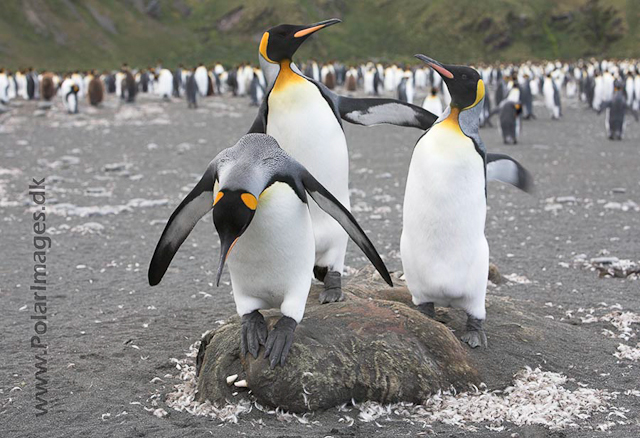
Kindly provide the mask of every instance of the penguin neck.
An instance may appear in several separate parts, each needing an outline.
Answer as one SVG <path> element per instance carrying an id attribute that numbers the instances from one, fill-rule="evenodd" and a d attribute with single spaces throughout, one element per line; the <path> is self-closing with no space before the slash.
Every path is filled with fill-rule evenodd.
<path id="1" fill-rule="evenodd" d="M 293 61 L 287 59 L 280 62 L 280 69 L 276 79 L 273 87 L 273 91 L 277 92 L 281 91 L 290 86 L 297 83 L 304 82 L 305 80 L 302 76 L 296 73 L 292 68 Z"/>
<path id="2" fill-rule="evenodd" d="M 267 86 L 267 90 L 271 90 L 276 81 L 281 68 L 279 63 L 274 63 L 270 62 L 265 59 L 260 55 L 259 60 L 260 67 L 264 75 L 266 82 Z"/>
<path id="3" fill-rule="evenodd" d="M 464 135 L 460 127 L 459 122 L 460 108 L 451 107 L 450 113 L 440 124 L 443 128 L 450 129 L 454 131 Z"/>

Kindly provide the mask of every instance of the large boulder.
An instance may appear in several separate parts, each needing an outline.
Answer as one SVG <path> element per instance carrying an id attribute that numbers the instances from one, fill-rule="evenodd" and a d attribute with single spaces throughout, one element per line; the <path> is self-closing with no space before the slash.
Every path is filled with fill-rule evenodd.
<path id="1" fill-rule="evenodd" d="M 244 358 L 240 357 L 240 319 L 235 317 L 203 338 L 198 356 L 198 397 L 200 401 L 209 400 L 218 405 L 247 396 L 249 389 L 260 404 L 298 412 L 330 408 L 354 400 L 358 402 L 370 400 L 386 403 L 403 401 L 419 403 L 434 392 L 452 387 L 462 390 L 481 383 L 477 372 L 470 364 L 466 349 L 445 325 L 424 316 L 412 306 L 407 288 L 387 288 L 370 281 L 357 281 L 345 286 L 345 302 L 322 305 L 317 304 L 321 286 L 314 285 L 310 293 L 304 318 L 296 329 L 294 343 L 284 367 L 269 368 L 269 362 L 262 357 L 263 347 L 257 360 L 250 355 Z M 270 330 L 280 317 L 278 311 L 265 311 L 264 315 Z M 239 375 L 234 382 L 228 382 L 228 376 Z"/>
<path id="2" fill-rule="evenodd" d="M 207 399 L 220 406 L 247 397 L 250 389 L 260 404 L 301 412 L 332 407 L 354 400 L 358 402 L 373 400 L 385 403 L 403 400 L 421 404 L 428 393 L 453 386 L 460 390 L 481 380 L 489 390 L 502 390 L 512 383 L 514 374 L 526 367 L 541 367 L 549 371 L 564 373 L 570 370 L 573 378 L 589 381 L 600 364 L 610 363 L 620 343 L 618 338 L 592 337 L 599 328 L 584 329 L 579 318 L 559 317 L 558 312 L 536 299 L 537 284 L 517 285 L 507 282 L 489 289 L 486 302 L 488 316 L 486 325 L 489 347 L 472 349 L 460 344 L 456 337 L 464 331 L 466 316 L 461 309 L 436 308 L 436 322 L 414 310 L 409 292 L 399 279 L 395 288 L 385 287 L 370 271 L 361 273 L 345 287 L 347 299 L 344 303 L 317 305 L 319 286 L 312 287 L 305 318 L 299 326 L 286 366 L 270 370 L 265 359 L 239 358 L 240 319 L 234 316 L 224 325 L 204 337 L 197 360 L 199 401 Z M 509 296 L 511 287 L 529 288 L 531 300 L 518 300 Z M 265 312 L 270 328 L 279 317 L 278 312 Z M 238 375 L 236 382 L 244 380 L 240 387 L 226 383 L 229 375 Z M 497 269 L 493 269 L 492 283 L 501 282 Z"/>

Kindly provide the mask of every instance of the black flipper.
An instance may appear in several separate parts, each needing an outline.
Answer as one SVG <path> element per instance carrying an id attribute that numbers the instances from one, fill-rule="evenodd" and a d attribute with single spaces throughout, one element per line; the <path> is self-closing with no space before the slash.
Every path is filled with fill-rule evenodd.
<path id="1" fill-rule="evenodd" d="M 358 245 L 388 285 L 393 286 L 392 280 L 386 267 L 372 243 L 358 224 L 353 216 L 326 188 L 309 173 L 306 169 L 302 168 L 301 173 L 301 180 L 307 192 L 323 211 L 332 216 L 343 228 L 354 242 Z"/>
<path id="2" fill-rule="evenodd" d="M 215 168 L 211 163 L 200 181 L 175 210 L 168 221 L 156 248 L 150 264 L 148 274 L 149 284 L 154 287 L 161 281 L 175 254 L 196 224 L 202 217 L 213 208 L 213 195 L 215 179 Z"/>
<path id="3" fill-rule="evenodd" d="M 264 96 L 263 100 L 259 108 L 257 116 L 249 130 L 248 133 L 261 133 L 266 134 L 267 119 L 267 115 L 268 109 L 267 104 L 268 96 Z"/>
<path id="4" fill-rule="evenodd" d="M 439 117 L 418 106 L 392 99 L 374 98 L 353 98 L 342 96 L 338 96 L 337 102 L 341 118 L 351 123 L 368 126 L 380 124 L 389 124 L 408 127 L 413 127 L 425 130 L 429 129 Z"/>
<path id="5" fill-rule="evenodd" d="M 519 163 L 509 155 L 488 153 L 486 156 L 486 165 L 487 181 L 494 180 L 510 184 L 526 192 L 530 193 L 533 189 L 533 178 L 529 172 Z"/>

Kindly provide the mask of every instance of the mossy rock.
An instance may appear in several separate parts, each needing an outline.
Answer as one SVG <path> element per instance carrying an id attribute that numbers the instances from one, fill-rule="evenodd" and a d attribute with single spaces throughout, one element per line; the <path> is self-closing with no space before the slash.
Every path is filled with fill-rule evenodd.
<path id="1" fill-rule="evenodd" d="M 304 318 L 296 329 L 294 343 L 284 367 L 270 368 L 262 347 L 257 360 L 250 355 L 240 358 L 240 319 L 234 316 L 226 324 L 211 332 L 203 339 L 198 356 L 198 398 L 221 405 L 245 396 L 250 389 L 259 404 L 286 409 L 292 412 L 303 412 L 334 407 L 353 400 L 360 402 L 371 400 L 387 404 L 402 401 L 420 403 L 432 393 L 452 387 L 463 390 L 480 383 L 478 373 L 469 361 L 466 348 L 446 326 L 423 315 L 412 306 L 407 288 L 385 288 L 369 282 L 355 282 L 344 287 L 346 301 L 338 303 L 318 305 L 318 296 L 322 286 L 314 285 L 311 290 Z M 265 311 L 264 315 L 270 330 L 280 317 L 278 311 Z M 247 380 L 247 389 L 227 384 L 227 376 L 238 374 L 238 380 Z"/>

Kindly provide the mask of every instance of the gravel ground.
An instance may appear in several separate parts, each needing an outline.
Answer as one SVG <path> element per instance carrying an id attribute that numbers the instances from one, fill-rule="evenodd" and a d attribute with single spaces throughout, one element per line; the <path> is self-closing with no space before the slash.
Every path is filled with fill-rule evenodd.
<path id="1" fill-rule="evenodd" d="M 57 100 L 53 108 L 42 116 L 35 102 L 14 103 L 12 112 L 0 116 L 0 235 L 1 241 L 0 306 L 0 437 L 83 437 L 87 436 L 142 437 L 256 436 L 277 437 L 312 436 L 415 436 L 422 433 L 449 436 L 472 435 L 471 431 L 439 422 L 428 425 L 392 418 L 367 423 L 356 418 L 352 426 L 337 409 L 313 414 L 310 424 L 283 421 L 254 409 L 235 425 L 171 410 L 163 401 L 177 382 L 174 358 L 182 359 L 192 342 L 235 311 L 227 273 L 220 288 L 213 287 L 219 242 L 209 216 L 203 219 L 180 250 L 162 283 L 151 289 L 146 282 L 147 265 L 166 220 L 218 151 L 232 145 L 248 128 L 256 112 L 244 98 L 205 98 L 199 110 L 187 110 L 184 100 L 165 102 L 143 95 L 134 106 L 122 105 L 111 96 L 100 110 L 82 106 L 80 115 L 66 115 Z M 581 334 L 592 348 L 568 357 L 561 346 L 549 344 L 529 366 L 563 374 L 592 388 L 621 393 L 611 404 L 627 410 L 625 419 L 600 413 L 574 427 L 553 432 L 541 426 L 518 426 L 505 422 L 503 430 L 490 430 L 478 423 L 478 436 L 563 437 L 608 436 L 633 437 L 640 435 L 640 391 L 640 374 L 638 361 L 614 357 L 615 350 L 603 329 L 619 334 L 606 320 L 582 325 L 591 308 L 596 318 L 616 309 L 640 314 L 640 283 L 629 279 L 605 278 L 573 261 L 606 255 L 640 261 L 640 213 L 633 202 L 640 203 L 640 125 L 630 121 L 626 140 L 612 143 L 604 136 L 604 119 L 574 102 L 567 102 L 562 121 L 552 121 L 543 107 L 537 105 L 538 120 L 525 122 L 520 144 L 504 146 L 495 127 L 480 132 L 490 151 L 512 154 L 535 175 L 536 193 L 528 196 L 509 186 L 490 182 L 486 231 L 493 261 L 504 275 L 516 274 L 504 286 L 490 288 L 488 294 L 511 297 L 532 314 L 580 325 Z M 386 126 L 366 128 L 344 124 L 351 155 L 352 210 L 392 270 L 400 270 L 401 204 L 411 151 L 421 131 Z M 53 243 L 47 257 L 47 332 L 41 339 L 48 344 L 48 415 L 35 417 L 35 354 L 41 350 L 29 346 L 34 333 L 33 306 L 33 221 L 28 186 L 32 178 L 46 178 L 46 224 Z M 348 272 L 365 266 L 364 256 L 351 243 L 347 257 Z M 500 324 L 488 315 L 489 346 L 492 333 Z M 600 425 L 619 420 L 605 432 L 595 430 Z M 638 337 L 620 340 L 622 344 L 635 346 Z M 161 418 L 152 414 L 159 407 L 169 413 Z M 490 350 L 470 355 L 491 355 Z M 631 336 L 640 328 L 632 324 Z"/>

